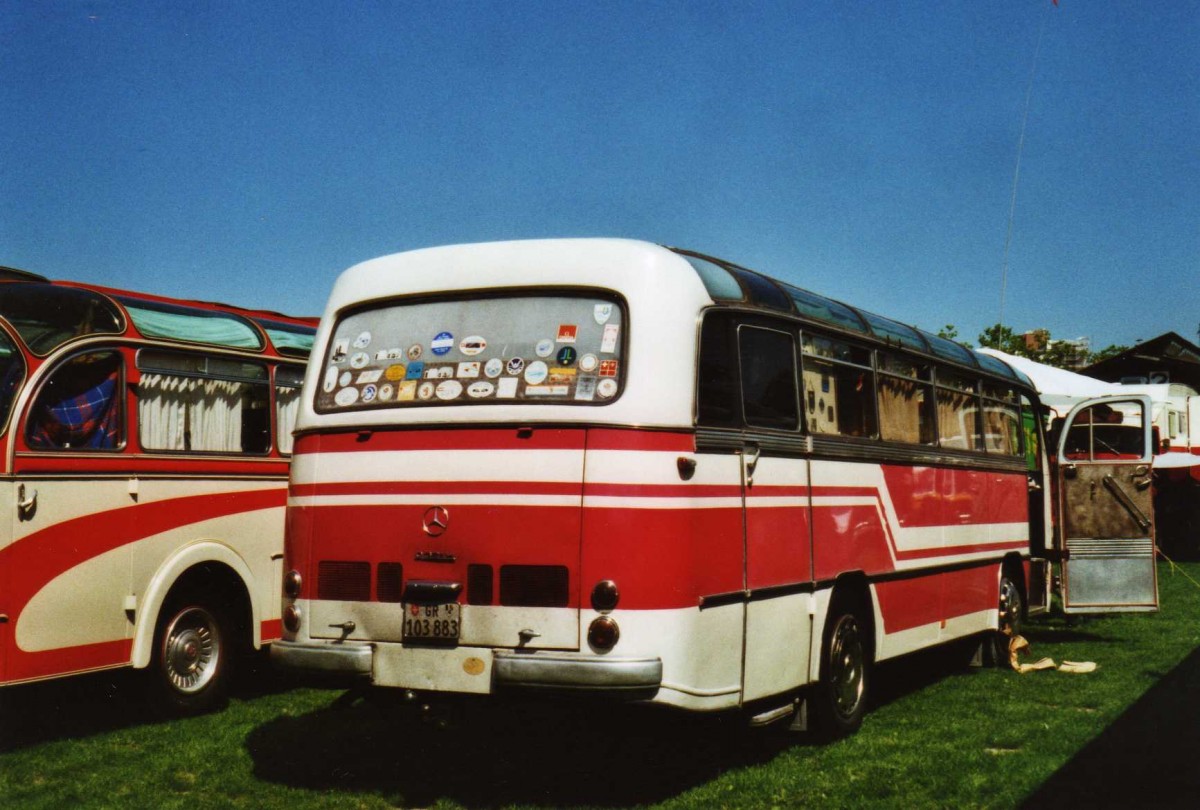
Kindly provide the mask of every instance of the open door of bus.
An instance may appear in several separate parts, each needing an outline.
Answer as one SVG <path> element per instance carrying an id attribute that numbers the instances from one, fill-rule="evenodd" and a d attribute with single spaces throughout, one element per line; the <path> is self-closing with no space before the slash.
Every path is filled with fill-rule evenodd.
<path id="1" fill-rule="evenodd" d="M 1151 478 L 1153 453 L 1150 397 L 1130 396 L 1086 400 L 1071 409 L 1058 436 L 1056 451 L 1063 604 L 1066 613 L 1153 611 L 1158 608 Z"/>

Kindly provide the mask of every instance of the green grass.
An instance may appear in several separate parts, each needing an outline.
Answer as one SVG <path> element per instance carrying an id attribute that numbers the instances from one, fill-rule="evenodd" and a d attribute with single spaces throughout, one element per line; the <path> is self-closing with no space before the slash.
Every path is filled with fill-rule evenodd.
<path id="1" fill-rule="evenodd" d="M 1066 806 L 1192 806 L 1200 786 L 1200 681 L 1200 584 L 1200 564 L 1186 564 L 1177 573 L 1160 566 L 1161 613 L 1065 621 L 1061 616 L 1035 620 L 1026 629 L 1035 657 L 1096 661 L 1100 669 L 1087 675 L 966 669 L 948 652 L 927 653 L 878 667 L 877 700 L 859 735 L 824 745 L 800 735 L 748 731 L 730 718 L 701 718 L 639 707 L 587 707 L 576 705 L 490 705 L 471 708 L 452 731 L 395 719 L 362 702 L 342 706 L 335 691 L 289 688 L 269 675 L 244 680 L 226 712 L 173 722 L 157 722 L 142 709 L 129 674 L 96 676 L 9 690 L 0 741 L 0 807 L 278 807 L 283 808 L 655 806 L 690 808 L 815 806 L 967 807 Z"/>

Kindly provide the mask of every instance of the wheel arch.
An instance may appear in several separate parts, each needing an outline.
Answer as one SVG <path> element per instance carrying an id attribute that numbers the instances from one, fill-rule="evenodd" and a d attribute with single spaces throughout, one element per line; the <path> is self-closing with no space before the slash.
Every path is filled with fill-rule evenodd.
<path id="1" fill-rule="evenodd" d="M 840 574 L 828 589 L 818 591 L 813 627 L 817 634 L 814 638 L 810 658 L 809 681 L 814 683 L 820 680 L 821 657 L 820 653 L 829 616 L 830 608 L 836 598 L 853 598 L 864 608 L 864 619 L 871 622 L 871 631 L 867 637 L 870 646 L 869 653 L 873 661 L 882 640 L 882 630 L 883 624 L 877 600 L 874 596 L 873 587 L 865 573 L 861 571 L 853 571 Z"/>
<path id="2" fill-rule="evenodd" d="M 241 600 L 239 620 L 245 621 L 249 643 L 256 649 L 261 647 L 261 634 L 262 606 L 254 595 L 253 574 L 243 558 L 227 545 L 214 541 L 201 541 L 182 548 L 163 563 L 150 580 L 140 601 L 132 650 L 132 666 L 139 669 L 148 666 L 153 657 L 154 639 L 163 607 L 172 594 L 190 587 L 227 585 L 234 588 Z"/>

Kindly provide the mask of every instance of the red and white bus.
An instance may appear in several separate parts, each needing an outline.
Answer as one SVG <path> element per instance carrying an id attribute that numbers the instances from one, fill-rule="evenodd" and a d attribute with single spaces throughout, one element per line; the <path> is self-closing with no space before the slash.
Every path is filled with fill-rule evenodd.
<path id="1" fill-rule="evenodd" d="M 183 712 L 203 711 L 222 702 L 234 654 L 277 638 L 286 480 L 300 387 L 317 320 L 58 281 L 6 268 L 0 271 L 0 493 L 7 517 L 0 525 L 0 686 L 116 667 L 151 668 L 156 695 L 167 709 Z"/>
<path id="2" fill-rule="evenodd" d="M 270 652 L 284 666 L 412 692 L 486 695 L 536 690 L 645 700 L 696 711 L 745 709 L 758 724 L 791 717 L 808 704 L 832 732 L 850 732 L 861 722 L 873 662 L 1017 624 L 1028 606 L 1047 602 L 1046 557 L 1068 557 L 1073 609 L 1154 609 L 1153 540 L 1129 515 L 1103 531 L 1086 515 L 1086 498 L 1111 497 L 1090 471 L 1102 466 L 1135 510 L 1150 510 L 1137 484 L 1151 453 L 1148 429 L 1140 453 L 1110 459 L 1075 440 L 1062 482 L 1052 482 L 1032 385 L 1002 361 L 721 260 L 631 240 L 554 240 L 455 246 L 398 254 L 353 266 L 336 283 L 321 324 L 300 405 L 288 505 L 283 639 Z M 1141 575 L 1141 592 L 1113 590 L 1094 575 L 1119 556 Z M 1105 404 L 1144 420 L 1144 400 Z M 1061 498 L 1072 520 L 1056 523 Z"/>

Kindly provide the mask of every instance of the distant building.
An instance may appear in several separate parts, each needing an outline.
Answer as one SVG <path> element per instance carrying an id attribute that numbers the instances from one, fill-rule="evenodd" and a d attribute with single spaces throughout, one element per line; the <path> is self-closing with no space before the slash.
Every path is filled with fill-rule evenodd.
<path id="1" fill-rule="evenodd" d="M 1200 391 L 1200 347 L 1172 331 L 1140 343 L 1122 353 L 1083 368 L 1080 373 L 1105 381 L 1130 384 L 1182 383 Z"/>

